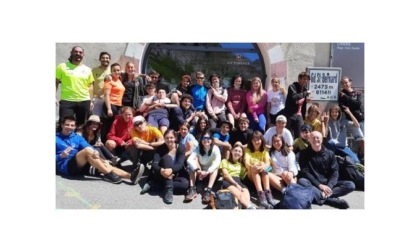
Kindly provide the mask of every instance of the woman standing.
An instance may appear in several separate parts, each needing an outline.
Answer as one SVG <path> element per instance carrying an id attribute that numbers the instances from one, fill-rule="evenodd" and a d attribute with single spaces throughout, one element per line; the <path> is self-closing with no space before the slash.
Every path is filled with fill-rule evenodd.
<path id="1" fill-rule="evenodd" d="M 211 87 L 208 91 L 206 98 L 206 107 L 209 117 L 209 121 L 211 129 L 212 128 L 220 127 L 221 123 L 227 120 L 225 112 L 226 108 L 225 104 L 228 97 L 226 89 L 220 86 L 220 79 L 219 75 L 214 73 L 210 75 L 209 80 L 211 83 Z"/>

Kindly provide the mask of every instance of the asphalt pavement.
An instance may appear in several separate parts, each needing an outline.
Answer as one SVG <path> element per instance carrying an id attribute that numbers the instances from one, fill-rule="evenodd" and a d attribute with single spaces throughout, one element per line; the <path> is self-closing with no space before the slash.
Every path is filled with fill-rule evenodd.
<path id="1" fill-rule="evenodd" d="M 105 181 L 100 177 L 83 176 L 71 177 L 65 177 L 60 175 L 56 175 L 56 209 L 208 209 L 208 206 L 201 203 L 201 196 L 199 195 L 191 203 L 183 203 L 184 195 L 174 195 L 173 203 L 169 205 L 164 203 L 162 199 L 162 193 L 157 189 L 152 190 L 143 195 L 140 195 L 141 187 L 147 178 L 143 175 L 140 185 L 132 185 L 130 181 L 124 181 L 120 184 L 114 184 Z M 359 191 L 355 191 L 343 197 L 349 204 L 351 209 L 364 209 L 364 192 Z M 328 206 L 319 206 L 313 204 L 312 209 L 335 209 Z M 256 194 L 251 192 L 251 199 L 255 205 L 257 203 Z M 279 199 L 279 193 L 273 193 L 274 199 Z M 220 184 L 216 183 L 213 189 L 218 188 Z"/>

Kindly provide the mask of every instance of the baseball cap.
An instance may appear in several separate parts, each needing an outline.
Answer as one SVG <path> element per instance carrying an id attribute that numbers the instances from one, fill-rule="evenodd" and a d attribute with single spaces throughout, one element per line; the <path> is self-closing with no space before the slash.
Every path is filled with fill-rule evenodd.
<path id="1" fill-rule="evenodd" d="M 307 124 L 305 124 L 301 127 L 301 131 L 305 131 L 312 132 L 312 128 L 311 125 Z"/>

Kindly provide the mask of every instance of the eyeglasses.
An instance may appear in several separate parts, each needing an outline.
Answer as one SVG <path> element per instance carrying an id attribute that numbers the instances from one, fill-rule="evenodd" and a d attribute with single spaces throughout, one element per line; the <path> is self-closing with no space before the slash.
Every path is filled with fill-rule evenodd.
<path id="1" fill-rule="evenodd" d="M 204 80 L 206 78 L 202 77 L 196 77 L 197 80 Z"/>
<path id="2" fill-rule="evenodd" d="M 158 79 L 160 77 L 152 76 L 149 78 L 154 79 Z"/>
<path id="3" fill-rule="evenodd" d="M 211 140 L 213 138 L 205 136 L 201 138 L 203 139 L 201 140 Z"/>
<path id="4" fill-rule="evenodd" d="M 143 122 L 137 122 L 133 125 L 136 127 L 139 126 L 143 124 Z"/>

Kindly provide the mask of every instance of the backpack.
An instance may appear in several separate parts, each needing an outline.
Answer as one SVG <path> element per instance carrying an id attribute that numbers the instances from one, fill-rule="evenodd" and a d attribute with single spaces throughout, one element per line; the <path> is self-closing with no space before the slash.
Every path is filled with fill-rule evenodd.
<path id="1" fill-rule="evenodd" d="M 341 180 L 348 180 L 354 182 L 355 186 L 356 186 L 356 190 L 364 191 L 364 175 L 358 170 L 353 162 L 350 157 L 346 156 L 347 157 L 336 156 L 336 158 L 339 168 L 339 175 L 338 179 Z"/>
<path id="2" fill-rule="evenodd" d="M 213 210 L 214 209 L 238 209 L 239 207 L 238 201 L 236 197 L 227 189 L 222 189 L 215 192 L 217 193 L 212 193 L 210 199 L 210 204 Z"/>
<path id="3" fill-rule="evenodd" d="M 274 208 L 277 209 L 311 209 L 311 204 L 314 197 L 313 191 L 312 191 L 311 187 L 302 186 L 302 185 L 294 183 L 293 183 L 289 185 L 285 188 L 283 200 L 277 204 Z"/>

